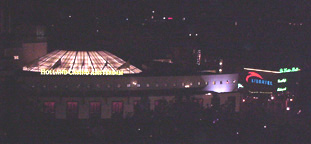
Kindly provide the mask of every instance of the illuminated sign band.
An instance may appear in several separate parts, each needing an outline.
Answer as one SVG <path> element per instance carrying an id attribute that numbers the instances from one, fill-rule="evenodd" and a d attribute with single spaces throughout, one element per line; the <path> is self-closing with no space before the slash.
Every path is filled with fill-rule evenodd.
<path id="1" fill-rule="evenodd" d="M 287 81 L 287 79 L 285 78 L 281 79 L 278 79 L 278 83 L 286 83 Z"/>
<path id="2" fill-rule="evenodd" d="M 249 82 L 249 81 L 249 78 L 254 77 L 260 78 L 258 79 L 251 79 L 251 81 L 250 82 L 253 83 L 259 84 L 272 85 L 272 81 L 264 80 L 263 80 L 262 76 L 255 72 L 248 72 L 249 75 L 246 77 L 246 82 Z"/>
<path id="3" fill-rule="evenodd" d="M 278 88 L 277 91 L 279 92 L 288 90 L 287 89 L 287 87 L 283 88 Z"/>
<path id="4" fill-rule="evenodd" d="M 59 70 L 49 70 L 41 69 L 41 75 L 123 75 L 123 71 L 120 70 L 116 71 L 90 71 L 92 72 L 88 71 L 81 70 L 79 71 L 75 71 Z"/>

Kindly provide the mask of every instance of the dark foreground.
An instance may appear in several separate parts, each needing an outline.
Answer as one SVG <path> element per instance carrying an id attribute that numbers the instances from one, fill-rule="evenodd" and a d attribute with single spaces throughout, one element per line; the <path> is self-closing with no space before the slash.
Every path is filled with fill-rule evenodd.
<path id="1" fill-rule="evenodd" d="M 191 103 L 182 103 L 178 109 L 164 109 L 153 112 L 147 111 L 140 111 L 134 114 L 134 116 L 126 119 L 120 119 L 116 118 L 108 120 L 93 119 L 87 120 L 56 120 L 38 112 L 20 114 L 18 119 L 10 119 L 2 121 L 1 138 L 1 143 L 121 143 L 128 144 L 132 143 L 161 144 L 171 143 L 186 144 L 191 143 L 195 144 L 202 143 L 293 143 L 310 143 L 311 122 L 309 117 L 302 112 L 297 115 L 297 110 L 277 112 L 268 112 L 264 108 L 256 107 L 240 113 L 234 113 L 227 111 L 211 109 L 204 109 L 197 107 L 189 107 L 181 106 L 186 104 L 191 106 Z"/>

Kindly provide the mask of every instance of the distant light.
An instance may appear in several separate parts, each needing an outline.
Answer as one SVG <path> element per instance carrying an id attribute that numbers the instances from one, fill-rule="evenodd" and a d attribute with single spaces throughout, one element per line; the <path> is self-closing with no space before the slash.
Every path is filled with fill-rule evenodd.
<path id="1" fill-rule="evenodd" d="M 166 17 L 163 17 L 163 19 L 166 19 Z"/>
<path id="2" fill-rule="evenodd" d="M 274 100 L 274 96 L 271 96 L 271 100 Z"/>
<path id="3" fill-rule="evenodd" d="M 184 21 L 187 19 L 184 17 L 181 19 Z"/>
<path id="4" fill-rule="evenodd" d="M 236 132 L 237 135 L 239 135 L 239 132 Z"/>
<path id="5" fill-rule="evenodd" d="M 139 131 L 142 129 L 138 128 L 138 132 Z"/>
<path id="6" fill-rule="evenodd" d="M 67 17 L 71 18 L 73 16 L 70 15 Z"/>
<path id="7" fill-rule="evenodd" d="M 244 88 L 244 86 L 240 83 L 238 83 L 238 88 Z"/>
<path id="8" fill-rule="evenodd" d="M 206 93 L 208 94 L 204 94 L 207 95 L 213 95 L 210 93 Z"/>
<path id="9" fill-rule="evenodd" d="M 291 97 L 290 101 L 292 102 L 293 100 Z"/>
<path id="10" fill-rule="evenodd" d="M 134 85 L 136 85 L 138 83 L 134 81 L 134 82 L 131 83 Z"/>
<path id="11" fill-rule="evenodd" d="M 265 130 L 267 127 L 265 124 L 264 126 Z"/>
<path id="12" fill-rule="evenodd" d="M 219 71 L 221 74 L 223 70 L 221 69 L 219 69 Z"/>
<path id="13" fill-rule="evenodd" d="M 242 102 L 245 102 L 247 100 L 243 99 Z"/>
<path id="14" fill-rule="evenodd" d="M 99 32 L 98 28 L 96 31 L 97 32 Z"/>
<path id="15" fill-rule="evenodd" d="M 289 23 L 290 26 L 292 23 Z"/>
<path id="16" fill-rule="evenodd" d="M 236 20 L 235 22 L 235 26 L 239 25 L 238 24 Z"/>
<path id="17" fill-rule="evenodd" d="M 198 34 L 195 34 L 195 36 L 198 36 Z"/>
<path id="18" fill-rule="evenodd" d="M 128 21 L 128 18 L 126 18 L 126 21 Z"/>
<path id="19" fill-rule="evenodd" d="M 154 19 L 154 16 L 151 16 L 151 19 Z"/>
<path id="20" fill-rule="evenodd" d="M 152 135 L 148 136 L 151 138 L 152 138 Z"/>
<path id="21" fill-rule="evenodd" d="M 303 25 L 303 23 L 300 23 L 300 25 Z"/>
<path id="22" fill-rule="evenodd" d="M 188 35 L 191 36 L 191 34 Z"/>
<path id="23" fill-rule="evenodd" d="M 172 20 L 173 18 L 172 17 L 168 17 L 168 20 Z"/>
<path id="24" fill-rule="evenodd" d="M 290 107 L 287 107 L 286 110 L 289 111 L 290 109 Z"/>
<path id="25" fill-rule="evenodd" d="M 18 56 L 14 56 L 14 60 L 19 60 L 19 56 L 17 55 Z"/>
<path id="26" fill-rule="evenodd" d="M 220 62 L 219 61 L 219 65 L 222 65 L 224 63 Z"/>
<path id="27" fill-rule="evenodd" d="M 297 115 L 301 113 L 301 108 L 297 113 Z"/>
<path id="28" fill-rule="evenodd" d="M 152 13 L 155 13 L 155 11 L 152 11 Z"/>
<path id="29" fill-rule="evenodd" d="M 185 85 L 185 88 L 189 88 L 191 86 L 189 85 Z"/>

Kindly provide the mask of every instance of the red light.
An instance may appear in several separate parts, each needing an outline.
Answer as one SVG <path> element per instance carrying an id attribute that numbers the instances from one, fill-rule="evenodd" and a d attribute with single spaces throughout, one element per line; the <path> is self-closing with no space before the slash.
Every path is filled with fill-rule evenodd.
<path id="1" fill-rule="evenodd" d="M 168 17 L 168 20 L 172 20 L 173 18 L 172 17 Z"/>

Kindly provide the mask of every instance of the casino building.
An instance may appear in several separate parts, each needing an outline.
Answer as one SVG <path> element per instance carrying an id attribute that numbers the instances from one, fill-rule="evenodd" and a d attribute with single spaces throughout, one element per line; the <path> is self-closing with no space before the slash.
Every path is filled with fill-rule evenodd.
<path id="1" fill-rule="evenodd" d="M 203 108 L 219 105 L 230 104 L 232 111 L 238 112 L 240 109 L 240 94 L 238 91 L 238 84 L 239 74 L 218 74 L 200 73 L 184 75 L 153 75 L 143 74 L 141 70 L 118 57 L 106 51 L 75 51 L 57 50 L 35 60 L 31 63 L 23 67 L 23 71 L 18 80 L 22 87 L 23 92 L 22 95 L 33 97 L 38 105 L 41 111 L 49 114 L 57 119 L 84 119 L 95 118 L 108 119 L 116 116 L 125 118 L 132 116 L 135 111 L 135 106 L 143 101 L 148 103 L 148 109 L 155 110 L 161 101 L 166 101 L 169 103 L 173 103 L 178 99 L 184 100 L 189 99 L 199 103 Z M 47 70 L 62 72 L 66 71 L 66 73 L 55 73 L 51 72 L 42 74 Z M 104 73 L 92 75 L 93 72 L 98 72 L 100 71 Z M 71 73 L 84 71 L 78 74 L 69 74 Z"/>

